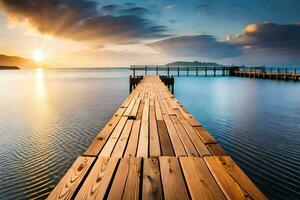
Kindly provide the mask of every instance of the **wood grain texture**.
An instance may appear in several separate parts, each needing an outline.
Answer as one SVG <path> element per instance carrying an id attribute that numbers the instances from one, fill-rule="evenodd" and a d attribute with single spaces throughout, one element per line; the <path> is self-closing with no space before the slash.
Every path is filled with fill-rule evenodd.
<path id="1" fill-rule="evenodd" d="M 119 157 L 119 158 L 123 156 L 127 143 L 129 138 L 133 123 L 133 120 L 127 120 L 127 121 L 123 130 L 121 134 L 113 151 L 111 157 Z"/>
<path id="2" fill-rule="evenodd" d="M 159 136 L 161 148 L 161 152 L 163 156 L 175 156 L 175 155 L 170 138 L 168 132 L 167 128 L 164 121 L 163 120 L 159 120 L 157 121 Z"/>
<path id="3" fill-rule="evenodd" d="M 215 200 L 225 200 L 225 197 L 213 177 L 205 163 L 203 159 L 198 157 L 181 157 L 180 160 L 186 182 L 188 186 L 190 194 L 192 198 L 192 199 Z"/>
<path id="4" fill-rule="evenodd" d="M 147 158 L 148 156 L 149 135 L 149 99 L 146 99 L 145 102 L 144 108 L 142 116 L 141 126 L 140 131 L 140 135 L 137 152 L 137 156 L 139 157 L 143 157 Z"/>
<path id="5" fill-rule="evenodd" d="M 143 178 L 142 195 L 142 199 L 147 200 L 156 200 L 163 199 L 163 195 L 161 182 L 160 173 L 159 162 L 158 158 L 150 158 L 148 159 L 144 159 L 143 170 Z"/>
<path id="6" fill-rule="evenodd" d="M 226 156 L 228 155 L 222 147 L 218 144 L 208 144 L 206 145 L 208 149 L 209 149 L 212 154 L 212 155 L 219 156 Z"/>
<path id="7" fill-rule="evenodd" d="M 203 158 L 218 184 L 222 190 L 227 199 L 254 199 L 258 200 L 263 199 L 267 199 L 263 194 L 254 184 L 244 173 L 234 162 L 229 156 L 208 156 Z"/>
<path id="8" fill-rule="evenodd" d="M 99 155 L 102 157 L 109 157 L 111 154 L 114 148 L 116 143 L 118 140 L 125 125 L 127 121 L 127 117 L 122 117 L 107 142 L 103 148 Z"/>
<path id="9" fill-rule="evenodd" d="M 99 157 L 101 158 L 98 158 L 91 171 L 83 185 L 77 195 L 75 199 L 80 200 L 89 200 L 104 199 L 104 198 L 108 191 L 109 185 L 112 181 L 113 179 L 113 175 L 116 169 L 117 164 L 119 159 L 117 158 L 105 158 Z"/>
<path id="10" fill-rule="evenodd" d="M 47 199 L 51 200 L 60 199 L 72 199 L 76 190 L 78 189 L 78 187 L 83 180 L 88 171 L 92 164 L 95 159 L 94 157 L 85 157 L 79 156 L 76 160 L 71 167 L 49 195 Z"/>
<path id="11" fill-rule="evenodd" d="M 190 199 L 188 192 L 180 166 L 178 159 L 173 157 L 161 157 L 159 158 L 162 181 L 164 196 L 165 199 L 176 199 L 180 200 L 185 199 Z"/>
<path id="12" fill-rule="evenodd" d="M 139 197 L 140 184 L 141 162 L 141 158 L 137 158 L 130 157 L 126 158 L 122 158 L 119 165 L 115 176 L 107 199 L 114 199 L 112 200 L 121 199 L 138 199 Z"/>
<path id="13" fill-rule="evenodd" d="M 134 121 L 130 137 L 128 143 L 127 147 L 126 148 L 124 157 L 129 157 L 136 156 L 137 148 L 139 139 L 140 127 L 141 121 L 139 120 L 134 120 Z"/>
<path id="14" fill-rule="evenodd" d="M 157 157 L 161 155 L 160 144 L 158 133 L 157 121 L 156 118 L 155 114 L 155 110 L 154 101 L 152 105 L 150 105 L 150 111 L 149 128 L 149 156 L 152 157 Z"/>
<path id="15" fill-rule="evenodd" d="M 91 156 L 97 156 L 100 152 L 110 136 L 113 131 L 117 125 L 122 116 L 122 115 L 126 109 L 127 108 L 119 108 L 117 112 L 115 113 L 111 119 L 100 132 L 92 143 L 85 152 L 84 155 Z"/>
<path id="16" fill-rule="evenodd" d="M 183 127 L 181 123 L 176 115 L 172 115 L 174 116 L 170 116 L 171 119 L 174 125 L 181 140 L 183 145 L 184 145 L 187 155 L 188 156 L 199 156 L 197 151 L 193 143 L 190 139 L 188 135 Z"/>
<path id="17" fill-rule="evenodd" d="M 201 139 L 205 144 L 212 143 L 217 143 L 215 139 L 202 127 L 194 127 L 194 129 Z"/>

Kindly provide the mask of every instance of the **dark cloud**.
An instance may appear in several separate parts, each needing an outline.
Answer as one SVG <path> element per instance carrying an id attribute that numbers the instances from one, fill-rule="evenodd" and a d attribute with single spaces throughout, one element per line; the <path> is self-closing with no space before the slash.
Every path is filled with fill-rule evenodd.
<path id="1" fill-rule="evenodd" d="M 120 5 L 112 4 L 108 4 L 110 5 L 106 5 L 102 7 L 102 10 L 105 15 L 109 14 L 113 14 L 115 12 L 121 9 L 122 7 Z"/>
<path id="2" fill-rule="evenodd" d="M 21 20 L 27 19 L 31 25 L 40 32 L 54 35 L 54 36 L 82 41 L 87 41 L 96 40 L 105 43 L 128 43 L 149 38 L 155 38 L 165 36 L 166 27 L 156 25 L 151 21 L 139 14 L 147 12 L 147 10 L 140 7 L 136 7 L 124 9 L 119 5 L 110 4 L 99 9 L 97 1 L 83 0 L 0 0 L 0 9 L 5 10 L 8 15 Z M 111 14 L 117 11 L 124 12 L 117 15 Z"/>
<path id="3" fill-rule="evenodd" d="M 243 53 L 235 46 L 227 42 L 217 41 L 214 36 L 208 35 L 194 35 L 192 36 L 187 36 L 175 37 L 148 44 L 152 47 L 162 52 L 172 56 L 185 57 L 197 57 L 211 59 L 220 59 L 230 57 L 239 56 Z"/>
<path id="4" fill-rule="evenodd" d="M 120 14 L 127 15 L 135 15 L 140 16 L 148 14 L 151 14 L 150 10 L 147 9 L 142 7 L 134 7 L 132 8 L 120 10 Z"/>
<path id="5" fill-rule="evenodd" d="M 262 24 L 251 24 L 245 27 L 243 34 L 239 35 L 232 40 L 235 44 L 247 46 L 252 46 L 268 48 L 273 48 L 277 47 L 284 48 L 296 48 L 300 50 L 300 24 L 293 24 L 281 25 L 274 23 L 267 22 Z"/>

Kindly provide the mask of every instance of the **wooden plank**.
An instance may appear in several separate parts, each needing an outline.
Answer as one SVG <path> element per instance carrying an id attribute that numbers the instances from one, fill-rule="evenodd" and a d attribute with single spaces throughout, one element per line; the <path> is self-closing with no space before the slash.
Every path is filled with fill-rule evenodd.
<path id="1" fill-rule="evenodd" d="M 136 119 L 138 112 L 138 111 L 140 104 L 141 100 L 139 97 L 136 101 L 134 106 L 129 116 L 129 119 Z"/>
<path id="2" fill-rule="evenodd" d="M 193 200 L 194 199 L 213 200 L 217 199 L 220 200 L 224 199 L 225 200 L 225 197 L 213 177 L 205 163 L 203 159 L 198 157 L 182 157 L 181 156 L 180 161 L 186 182 L 188 186 L 190 194 Z"/>
<path id="3" fill-rule="evenodd" d="M 115 147 L 111 156 L 112 157 L 119 157 L 119 158 L 123 156 L 125 150 L 130 134 L 133 123 L 133 120 L 127 120 L 127 121 L 119 139 Z"/>
<path id="4" fill-rule="evenodd" d="M 139 120 L 143 119 L 142 118 L 143 111 L 145 102 L 144 99 L 141 99 L 140 105 L 138 111 L 136 119 Z"/>
<path id="5" fill-rule="evenodd" d="M 169 134 L 172 144 L 175 154 L 177 157 L 182 156 L 187 156 L 185 149 L 177 132 L 174 126 L 174 125 L 170 119 L 168 115 L 164 114 L 163 113 L 163 117 Z"/>
<path id="6" fill-rule="evenodd" d="M 149 128 L 149 156 L 152 157 L 157 157 L 161 155 L 160 145 L 158 133 L 157 123 L 155 114 L 155 110 L 154 101 L 152 101 L 152 105 L 150 105 L 150 109 Z"/>
<path id="7" fill-rule="evenodd" d="M 131 112 L 132 111 L 136 101 L 136 98 L 133 98 L 125 111 L 123 115 L 125 116 L 129 116 Z"/>
<path id="8" fill-rule="evenodd" d="M 188 156 L 199 156 L 197 151 L 194 145 L 190 139 L 182 125 L 178 119 L 179 118 L 175 115 L 171 116 L 170 117 L 175 127 L 185 149 Z"/>
<path id="9" fill-rule="evenodd" d="M 155 109 L 156 119 L 159 120 L 163 120 L 161 109 L 157 98 L 156 96 L 155 103 Z"/>
<path id="10" fill-rule="evenodd" d="M 91 156 L 97 156 L 102 149 L 106 142 L 117 125 L 122 116 L 122 115 L 126 109 L 127 108 L 119 108 L 117 112 L 115 113 L 111 119 L 100 132 L 92 143 L 85 152 L 84 155 Z"/>
<path id="11" fill-rule="evenodd" d="M 224 150 L 219 144 L 208 144 L 206 145 L 208 149 L 209 149 L 212 154 L 212 155 L 219 156 L 226 156 L 228 155 Z"/>
<path id="12" fill-rule="evenodd" d="M 139 138 L 140 128 L 141 121 L 139 120 L 134 120 L 134 121 L 131 133 L 125 153 L 124 157 L 127 157 L 136 156 L 137 149 L 138 143 Z"/>
<path id="13" fill-rule="evenodd" d="M 115 145 L 118 140 L 123 129 L 126 123 L 127 119 L 127 117 L 122 117 L 107 142 L 103 148 L 99 155 L 102 157 L 109 157 L 111 154 Z"/>
<path id="14" fill-rule="evenodd" d="M 142 162 L 142 158 L 135 158 L 131 157 L 130 160 L 129 170 L 127 178 L 123 196 L 122 199 L 134 200 L 134 199 L 138 200 L 139 199 L 140 191 L 141 186 L 140 188 L 141 173 L 142 169 L 141 170 Z"/>
<path id="15" fill-rule="evenodd" d="M 108 199 L 138 199 L 139 197 L 140 182 L 141 164 L 141 158 L 137 158 L 129 157 L 127 158 L 122 158 L 121 160 L 114 179 L 109 193 L 108 195 Z"/>
<path id="16" fill-rule="evenodd" d="M 92 164 L 95 159 L 94 157 L 85 157 L 79 156 L 76 160 L 71 167 L 49 195 L 47 199 L 51 200 L 58 199 L 71 199 L 78 188 L 78 187 L 83 180 Z"/>
<path id="17" fill-rule="evenodd" d="M 194 129 L 201 139 L 205 144 L 212 143 L 217 143 L 215 139 L 202 127 L 194 127 Z"/>
<path id="18" fill-rule="evenodd" d="M 189 136 L 191 140 L 198 152 L 198 153 L 200 156 L 211 155 L 210 151 L 208 149 L 202 141 L 199 136 L 194 130 L 193 128 L 187 120 L 184 119 L 186 118 L 177 117 L 179 118 L 182 125 Z M 176 114 L 179 114 L 178 111 L 177 109 Z"/>
<path id="19" fill-rule="evenodd" d="M 167 128 L 164 121 L 162 120 L 158 120 L 157 123 L 158 128 L 159 136 L 161 147 L 161 154 L 164 156 L 175 156 L 175 155 L 170 138 L 168 132 Z"/>
<path id="20" fill-rule="evenodd" d="M 144 159 L 143 176 L 142 199 L 147 200 L 156 200 L 163 199 L 163 195 L 161 181 L 160 175 L 159 162 L 157 158 L 151 158 L 147 159 Z"/>
<path id="21" fill-rule="evenodd" d="M 145 102 L 142 118 L 141 124 L 140 135 L 137 152 L 137 156 L 147 158 L 148 156 L 148 146 L 149 138 L 148 140 L 149 134 L 149 99 L 146 99 Z"/>
<path id="22" fill-rule="evenodd" d="M 254 184 L 244 173 L 234 162 L 229 156 L 208 156 L 203 158 L 204 159 L 214 177 L 227 199 L 254 199 L 258 200 L 263 199 L 268 199 L 264 195 Z"/>
<path id="23" fill-rule="evenodd" d="M 171 157 L 161 157 L 159 158 L 160 164 L 160 169 L 161 173 L 164 196 L 165 199 L 176 199 L 180 200 L 185 199 L 190 199 L 188 192 L 180 166 L 177 158 Z"/>
<path id="24" fill-rule="evenodd" d="M 117 158 L 105 158 L 99 157 L 101 158 L 98 158 L 91 171 L 83 185 L 77 195 L 75 199 L 81 200 L 82 199 L 104 199 L 106 194 L 108 193 L 108 189 L 110 184 L 112 181 L 114 172 L 115 172 L 117 164 L 119 159 Z"/>

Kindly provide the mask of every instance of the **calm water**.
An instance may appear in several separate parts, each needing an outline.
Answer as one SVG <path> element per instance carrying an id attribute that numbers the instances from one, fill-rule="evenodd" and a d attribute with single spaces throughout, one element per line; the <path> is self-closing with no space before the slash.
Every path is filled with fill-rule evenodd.
<path id="1" fill-rule="evenodd" d="M 42 199 L 47 196 L 78 155 L 82 154 L 105 123 L 112 115 L 128 94 L 128 78 L 129 72 L 125 70 L 89 69 L 68 69 L 70 70 L 0 71 L 0 199 Z M 225 149 L 246 172 L 249 176 L 263 191 L 270 199 L 300 199 L 300 83 L 240 78 L 218 77 L 214 78 L 180 77 L 175 79 L 175 95 L 196 118 L 209 130 Z"/>

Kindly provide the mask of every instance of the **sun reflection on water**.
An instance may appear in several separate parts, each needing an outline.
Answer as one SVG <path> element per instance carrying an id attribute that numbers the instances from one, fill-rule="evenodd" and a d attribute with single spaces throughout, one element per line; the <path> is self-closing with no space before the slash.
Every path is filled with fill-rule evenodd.
<path id="1" fill-rule="evenodd" d="M 38 99 L 44 99 L 46 95 L 45 85 L 44 80 L 44 70 L 42 68 L 38 68 L 37 70 L 36 68 L 35 77 L 35 83 L 36 91 L 36 95 Z"/>

